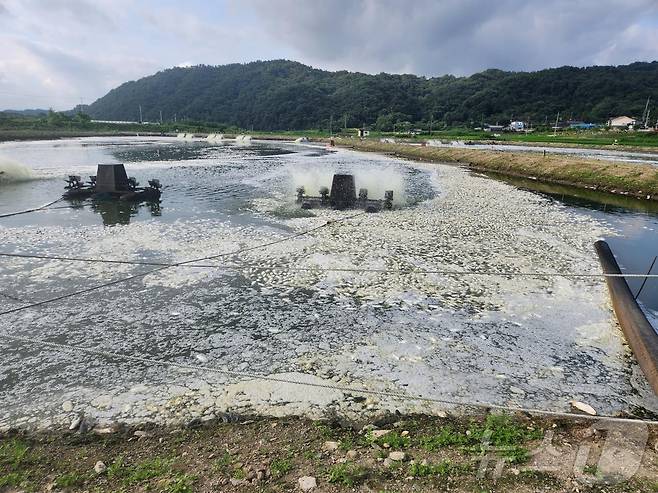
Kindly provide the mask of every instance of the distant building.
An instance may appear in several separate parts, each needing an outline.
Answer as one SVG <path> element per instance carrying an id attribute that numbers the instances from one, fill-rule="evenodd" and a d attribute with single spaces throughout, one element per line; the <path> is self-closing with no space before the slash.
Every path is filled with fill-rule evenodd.
<path id="1" fill-rule="evenodd" d="M 623 129 L 627 129 L 632 126 L 636 125 L 636 119 L 630 117 L 624 116 L 614 117 L 609 119 L 607 124 L 609 128 Z"/>
<path id="2" fill-rule="evenodd" d="M 370 132 L 367 130 L 363 128 L 361 128 L 357 129 L 358 138 L 364 138 L 368 136 Z"/>
<path id="3" fill-rule="evenodd" d="M 504 130 L 505 128 L 505 126 L 501 125 L 485 125 L 485 131 L 490 132 L 500 132 Z"/>
<path id="4" fill-rule="evenodd" d="M 513 131 L 517 132 L 521 132 L 525 130 L 525 126 L 524 122 L 520 121 L 512 121 L 509 126 L 510 130 Z"/>

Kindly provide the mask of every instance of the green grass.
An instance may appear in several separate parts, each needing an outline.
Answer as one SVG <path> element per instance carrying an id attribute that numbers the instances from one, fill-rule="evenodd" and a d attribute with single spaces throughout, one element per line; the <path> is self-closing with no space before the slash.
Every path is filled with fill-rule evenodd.
<path id="1" fill-rule="evenodd" d="M 542 429 L 530 428 L 521 424 L 514 420 L 511 416 L 503 414 L 490 414 L 486 419 L 483 426 L 475 426 L 471 428 L 471 435 L 478 439 L 482 438 L 486 432 L 491 432 L 491 444 L 497 446 L 513 445 L 521 442 L 540 439 L 544 436 Z"/>
<path id="2" fill-rule="evenodd" d="M 322 437 L 327 438 L 332 438 L 332 439 L 337 437 L 336 431 L 331 427 L 325 423 L 317 421 L 312 424 L 319 432 Z"/>
<path id="3" fill-rule="evenodd" d="M 222 456 L 215 460 L 212 466 L 213 471 L 218 473 L 225 474 L 229 473 L 230 466 L 233 461 L 232 455 L 226 450 L 222 455 Z"/>
<path id="4" fill-rule="evenodd" d="M 329 469 L 327 475 L 327 482 L 348 487 L 350 487 L 361 484 L 368 477 L 368 470 L 363 467 L 351 465 L 353 464 L 343 463 L 345 464 L 336 464 Z"/>
<path id="5" fill-rule="evenodd" d="M 340 440 L 339 447 L 339 449 L 343 451 L 347 451 L 353 449 L 357 446 L 357 444 L 353 439 L 352 437 L 345 437 Z"/>
<path id="6" fill-rule="evenodd" d="M 419 441 L 421 447 L 429 451 L 435 451 L 442 448 L 458 445 L 461 446 L 466 445 L 469 441 L 469 437 L 465 434 L 455 429 L 453 426 L 448 425 L 441 428 L 437 434 L 429 436 L 421 437 Z"/>
<path id="7" fill-rule="evenodd" d="M 188 474 L 176 473 L 174 477 L 168 480 L 165 486 L 165 493 L 192 493 L 193 489 L 193 485 L 197 479 L 196 477 Z"/>
<path id="8" fill-rule="evenodd" d="M 321 454 L 315 451 L 311 450 L 305 450 L 302 455 L 304 459 L 315 462 L 319 462 L 321 459 Z"/>
<path id="9" fill-rule="evenodd" d="M 55 481 L 55 485 L 60 488 L 68 488 L 80 486 L 84 484 L 89 478 L 89 475 L 75 472 L 69 472 L 57 477 Z"/>
<path id="10" fill-rule="evenodd" d="M 152 459 L 148 459 L 139 463 L 132 465 L 126 465 L 122 457 L 118 457 L 108 468 L 107 473 L 108 478 L 120 480 L 124 485 L 131 485 L 151 479 L 167 475 L 171 472 L 172 460 L 157 457 Z"/>
<path id="11" fill-rule="evenodd" d="M 392 431 L 384 435 L 375 439 L 370 431 L 366 437 L 368 442 L 376 444 L 380 446 L 388 445 L 388 448 L 394 449 L 398 449 L 405 448 L 409 446 L 411 441 L 409 437 L 400 435 L 397 431 Z"/>
<path id="12" fill-rule="evenodd" d="M 287 458 L 283 459 L 275 459 L 271 462 L 270 467 L 271 472 L 273 476 L 278 477 L 282 477 L 293 469 L 293 464 L 291 460 Z"/>
<path id="13" fill-rule="evenodd" d="M 472 464 L 455 463 L 449 460 L 445 460 L 437 464 L 422 464 L 418 463 L 410 464 L 407 471 L 407 475 L 414 477 L 441 476 L 453 476 L 465 474 L 471 472 L 473 468 Z"/>
<path id="14" fill-rule="evenodd" d="M 512 463 L 523 463 L 529 459 L 529 451 L 522 445 L 526 442 L 543 438 L 543 431 L 538 429 L 531 429 L 517 422 L 509 416 L 504 414 L 490 414 L 483 424 L 474 423 L 465 429 L 458 429 L 450 425 L 442 427 L 436 434 L 421 437 L 417 440 L 421 447 L 429 451 L 435 451 L 443 448 L 456 446 L 469 453 L 480 454 L 487 453 L 490 447 Z"/>
<path id="15" fill-rule="evenodd" d="M 8 466 L 14 469 L 19 467 L 26 461 L 30 447 L 23 441 L 15 438 L 0 444 L 0 464 Z"/>
<path id="16" fill-rule="evenodd" d="M 12 472 L 0 477 L 0 488 L 9 487 L 17 487 L 21 485 L 26 479 L 23 473 L 17 472 Z"/>

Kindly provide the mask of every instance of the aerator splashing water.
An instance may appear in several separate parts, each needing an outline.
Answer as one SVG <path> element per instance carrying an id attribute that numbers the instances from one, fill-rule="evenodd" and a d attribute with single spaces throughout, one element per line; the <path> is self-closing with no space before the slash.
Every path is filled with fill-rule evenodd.
<path id="1" fill-rule="evenodd" d="M 363 209 L 367 212 L 377 212 L 383 209 L 392 210 L 393 202 L 393 190 L 386 191 L 383 200 L 374 200 L 368 198 L 368 190 L 364 188 L 360 188 L 357 196 L 354 176 L 349 174 L 334 174 L 330 191 L 326 186 L 319 189 L 319 196 L 307 196 L 304 187 L 297 188 L 297 201 L 301 206 L 302 209 L 307 209 L 323 207 L 331 208 L 340 210 L 347 209 Z"/>

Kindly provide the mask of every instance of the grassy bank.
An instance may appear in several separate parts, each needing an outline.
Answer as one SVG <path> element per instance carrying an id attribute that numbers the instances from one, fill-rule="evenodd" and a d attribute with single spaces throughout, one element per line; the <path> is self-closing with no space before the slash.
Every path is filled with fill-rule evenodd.
<path id="1" fill-rule="evenodd" d="M 456 163 L 481 171 L 487 171 L 511 176 L 524 177 L 546 182 L 633 196 L 646 199 L 658 200 L 658 168 L 649 165 L 618 163 L 551 154 L 544 156 L 539 153 L 516 153 L 455 148 L 440 148 L 381 143 L 373 140 L 365 140 L 339 144 L 356 150 L 383 153 L 414 160 L 435 162 Z"/>
<path id="2" fill-rule="evenodd" d="M 613 470 L 599 469 L 599 461 L 606 437 L 590 428 L 591 421 L 534 421 L 526 417 L 489 415 L 469 418 L 442 418 L 416 417 L 380 422 L 357 430 L 332 422 L 314 422 L 297 418 L 244 420 L 233 423 L 208 423 L 184 429 L 149 428 L 114 430 L 97 433 L 52 432 L 47 434 L 11 434 L 0 437 L 0 491 L 82 491 L 105 492 L 153 491 L 173 493 L 224 491 L 253 491 L 268 492 L 299 491 L 299 479 L 306 476 L 315 479 L 315 492 L 366 491 L 424 492 L 444 491 L 465 492 L 592 491 L 648 493 L 658 491 L 658 454 L 653 448 L 658 430 L 651 429 L 640 468 L 632 477 L 618 478 L 606 485 L 603 481 L 612 479 Z M 577 463 L 575 451 L 586 448 L 590 452 L 585 461 Z M 547 454 L 542 446 L 548 437 L 555 455 Z"/>
<path id="3" fill-rule="evenodd" d="M 143 135 L 160 135 L 160 133 L 148 132 L 140 132 L 116 130 L 79 130 L 73 129 L 69 130 L 63 129 L 57 130 L 26 130 L 0 131 L 0 142 L 7 141 L 50 140 L 83 137 L 114 137 Z"/>
<path id="4" fill-rule="evenodd" d="M 189 133 L 219 133 L 230 130 L 234 131 L 238 129 L 206 123 L 189 122 L 165 123 L 161 124 L 155 123 L 131 123 L 113 124 L 98 122 L 93 122 L 83 115 L 71 116 L 56 113 L 42 117 L 10 117 L 0 114 L 0 141 L 21 140 L 36 140 L 96 136 L 125 136 L 175 134 L 180 132 Z"/>
<path id="5" fill-rule="evenodd" d="M 603 129 L 587 130 L 562 130 L 555 134 L 551 131 L 519 132 L 505 132 L 495 135 L 491 132 L 478 131 L 464 128 L 451 129 L 434 131 L 431 135 L 426 132 L 418 137 L 425 139 L 430 138 L 452 140 L 492 141 L 498 143 L 507 143 L 553 145 L 567 145 L 604 148 L 616 146 L 640 148 L 658 148 L 658 132 L 624 131 L 612 131 Z"/>

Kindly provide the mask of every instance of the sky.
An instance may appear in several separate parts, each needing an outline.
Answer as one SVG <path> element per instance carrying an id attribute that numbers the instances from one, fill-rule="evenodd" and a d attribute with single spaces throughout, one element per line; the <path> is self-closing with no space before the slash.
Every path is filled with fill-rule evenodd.
<path id="1" fill-rule="evenodd" d="M 81 103 L 89 104 L 123 82 L 136 79 L 170 67 L 200 64 L 219 65 L 229 63 L 286 58 L 324 69 L 367 72 L 412 73 L 431 77 L 445 74 L 468 75 L 489 68 L 525 71 L 568 65 L 613 65 L 658 60 L 658 0 L 348 0 L 176 0 L 0 0 L 0 109 L 49 108 L 64 110 Z"/>

